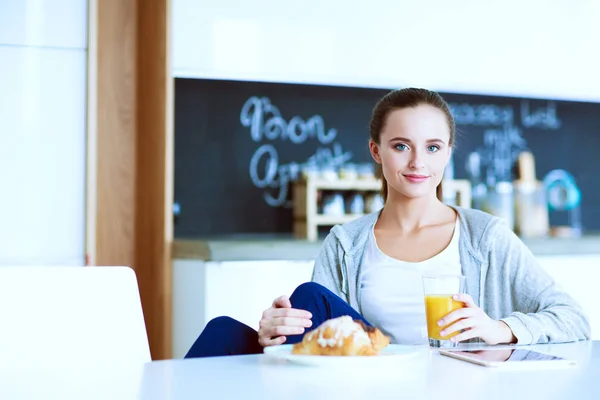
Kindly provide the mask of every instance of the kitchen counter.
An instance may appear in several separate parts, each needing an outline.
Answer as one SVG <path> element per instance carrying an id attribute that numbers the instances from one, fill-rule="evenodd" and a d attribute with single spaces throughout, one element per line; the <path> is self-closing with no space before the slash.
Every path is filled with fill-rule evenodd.
<path id="1" fill-rule="evenodd" d="M 312 242 L 296 239 L 286 235 L 278 236 L 255 236 L 194 239 L 175 239 L 173 244 L 172 259 L 189 259 L 209 261 L 240 261 L 263 260 L 312 260 L 317 256 L 322 244 L 322 239 Z M 547 238 L 525 239 L 524 242 L 536 256 L 569 255 L 581 255 L 600 254 L 600 234 L 590 234 L 577 238 Z"/>

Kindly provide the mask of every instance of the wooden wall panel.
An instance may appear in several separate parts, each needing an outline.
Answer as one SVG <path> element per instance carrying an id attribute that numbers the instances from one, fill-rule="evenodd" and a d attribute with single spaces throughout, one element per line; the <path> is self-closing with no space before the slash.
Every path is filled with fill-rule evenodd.
<path id="1" fill-rule="evenodd" d="M 88 165 L 87 258 L 90 265 L 127 265 L 136 270 L 153 360 L 169 358 L 171 346 L 171 269 L 170 253 L 172 238 L 172 86 L 169 55 L 169 0 L 90 0 L 88 124 Z"/>
<path id="2" fill-rule="evenodd" d="M 134 265 L 134 224 L 135 202 L 136 142 L 136 0 L 99 0 L 97 11 L 97 191 L 95 256 L 93 262 L 97 265 Z"/>
<path id="3" fill-rule="evenodd" d="M 169 17 L 167 0 L 142 0 L 138 8 L 138 20 L 137 119 L 138 125 L 137 147 L 136 248 L 135 261 L 145 310 L 150 310 L 154 314 L 146 318 L 149 336 L 153 338 L 152 345 L 153 355 L 159 358 L 167 358 L 171 348 L 171 286 L 172 192 L 172 130 L 171 111 L 173 82 L 170 71 L 169 50 Z"/>

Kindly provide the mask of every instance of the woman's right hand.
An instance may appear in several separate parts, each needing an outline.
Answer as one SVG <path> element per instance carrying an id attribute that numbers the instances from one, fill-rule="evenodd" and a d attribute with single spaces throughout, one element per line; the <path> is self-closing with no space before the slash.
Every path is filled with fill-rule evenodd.
<path id="1" fill-rule="evenodd" d="M 272 306 L 264 311 L 259 324 L 258 339 L 260 345 L 264 347 L 283 344 L 286 340 L 286 335 L 295 335 L 304 333 L 305 329 L 312 326 L 312 316 L 310 312 L 303 310 L 292 308 L 291 302 L 287 296 L 281 296 L 274 300 Z"/>

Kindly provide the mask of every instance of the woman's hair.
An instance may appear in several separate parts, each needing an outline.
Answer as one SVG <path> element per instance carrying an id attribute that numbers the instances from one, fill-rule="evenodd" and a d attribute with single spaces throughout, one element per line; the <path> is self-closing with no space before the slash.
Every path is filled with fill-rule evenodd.
<path id="1" fill-rule="evenodd" d="M 436 108 L 443 112 L 446 117 L 450 133 L 449 142 L 450 147 L 454 147 L 455 133 L 455 126 L 454 119 L 446 102 L 438 93 L 429 90 L 417 88 L 406 88 L 392 91 L 379 100 L 373 110 L 370 125 L 370 137 L 372 141 L 379 145 L 382 132 L 388 117 L 392 111 L 422 105 L 428 105 Z M 381 166 L 378 164 L 377 173 L 382 181 L 382 193 L 384 200 L 387 200 L 388 192 L 387 183 L 383 175 Z M 438 197 L 441 197 L 441 187 L 438 186 Z"/>

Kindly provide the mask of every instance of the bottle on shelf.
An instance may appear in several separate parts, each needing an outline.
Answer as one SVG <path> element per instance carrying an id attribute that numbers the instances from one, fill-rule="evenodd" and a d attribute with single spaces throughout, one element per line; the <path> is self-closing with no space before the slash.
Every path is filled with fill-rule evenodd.
<path id="1" fill-rule="evenodd" d="M 549 235 L 549 219 L 548 206 L 545 188 L 541 181 L 536 180 L 535 162 L 534 155 L 530 152 L 523 152 L 519 155 L 517 165 L 518 179 L 513 182 L 515 201 L 515 233 L 522 237 L 543 237 Z"/>
<path id="2" fill-rule="evenodd" d="M 487 193 L 482 205 L 482 210 L 500 218 L 504 220 L 508 227 L 512 230 L 514 229 L 514 207 L 513 186 L 511 182 L 504 179 L 500 180 L 497 180 L 493 166 L 488 166 L 486 179 L 487 183 Z"/>
<path id="3" fill-rule="evenodd" d="M 476 152 L 471 152 L 467 158 L 466 167 L 467 174 L 471 185 L 471 192 L 472 208 L 481 210 L 483 208 L 485 199 L 487 195 L 487 187 L 482 178 L 482 171 L 481 158 L 480 154 Z"/>

